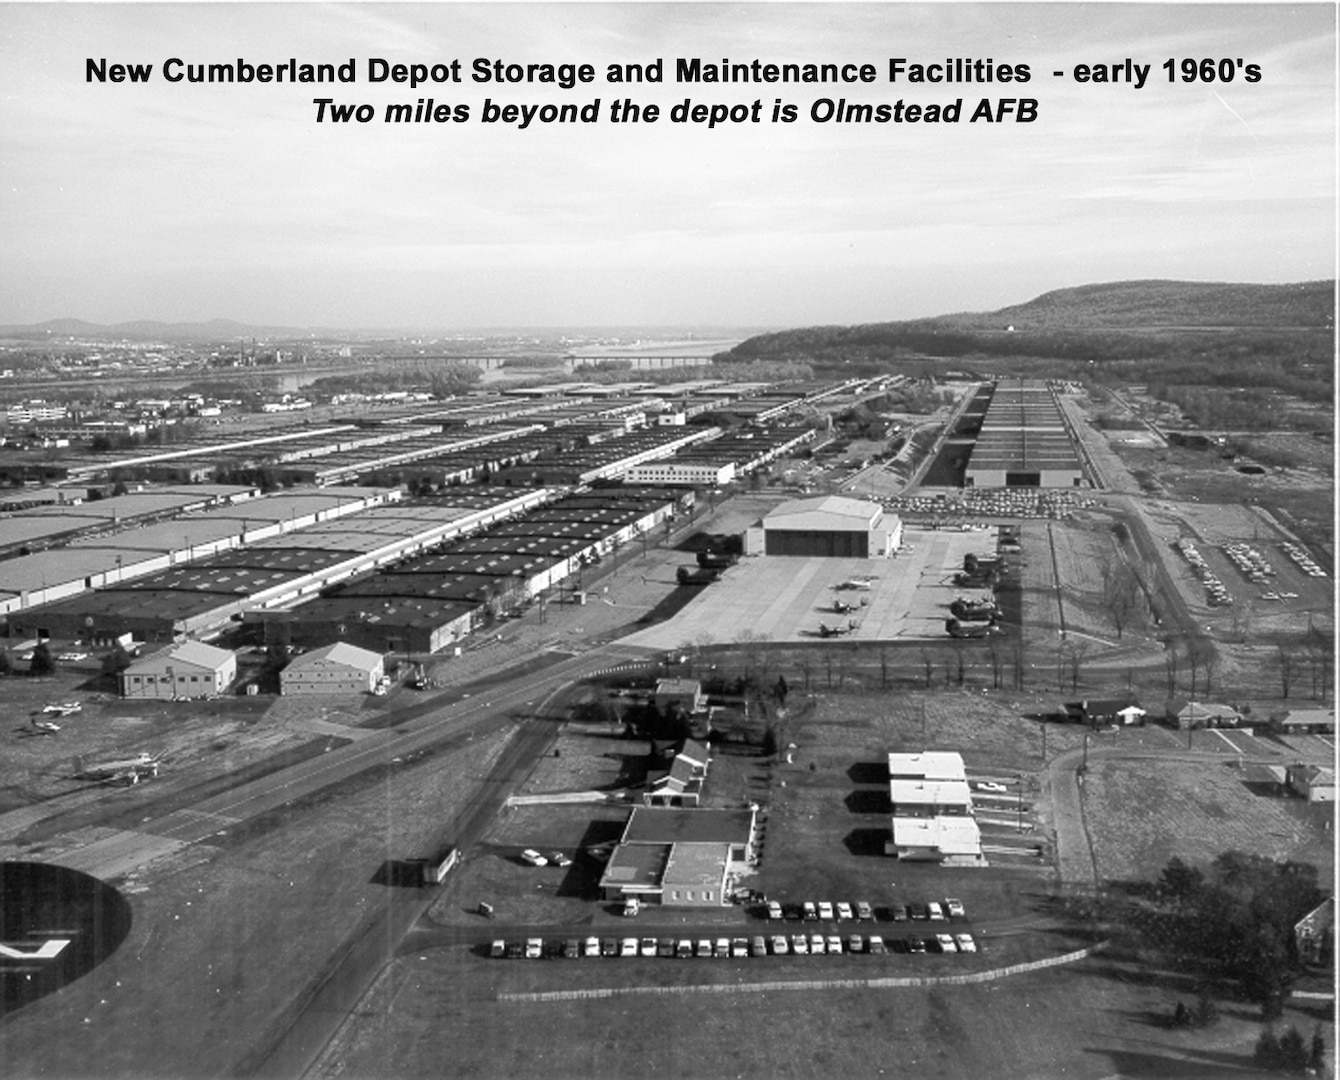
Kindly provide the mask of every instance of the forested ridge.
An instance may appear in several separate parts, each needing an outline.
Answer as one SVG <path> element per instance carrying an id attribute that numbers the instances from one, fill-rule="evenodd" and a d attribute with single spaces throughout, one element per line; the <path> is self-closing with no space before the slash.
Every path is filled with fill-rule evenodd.
<path id="1" fill-rule="evenodd" d="M 844 372 L 863 375 L 891 369 L 927 375 L 947 361 L 969 369 L 1046 377 L 1083 377 L 1098 382 L 1154 383 L 1281 392 L 1317 403 L 1332 400 L 1335 294 L 1333 280 L 1283 285 L 1222 284 L 1166 281 L 1136 281 L 1084 286 L 1050 292 L 1031 301 L 989 313 L 967 313 L 896 322 L 802 328 L 749 338 L 719 359 L 741 361 L 768 359 L 807 362 L 820 371 L 841 365 Z"/>

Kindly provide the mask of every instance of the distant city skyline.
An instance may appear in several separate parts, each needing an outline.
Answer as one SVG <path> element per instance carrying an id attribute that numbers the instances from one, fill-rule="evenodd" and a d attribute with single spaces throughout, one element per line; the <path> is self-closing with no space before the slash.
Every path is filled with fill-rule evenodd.
<path id="1" fill-rule="evenodd" d="M 552 4 L 481 5 L 7 4 L 0 48 L 0 325 L 73 318 L 104 324 L 143 320 L 394 330 L 496 330 L 505 328 L 774 327 L 875 322 L 1001 308 L 1058 288 L 1136 278 L 1283 283 L 1336 276 L 1336 20 L 1332 4 Z M 721 62 L 872 64 L 875 83 L 676 83 L 679 57 Z M 203 84 L 162 78 L 169 57 L 190 64 L 356 64 L 356 84 Z M 857 105 L 965 102 L 959 124 L 816 122 L 808 110 L 820 97 Z M 469 82 L 473 59 L 593 65 L 595 81 L 570 88 Z M 1029 82 L 888 82 L 893 57 L 924 65 L 959 58 L 1030 68 Z M 479 123 L 483 102 L 530 105 L 602 103 L 598 124 Z M 408 64 L 461 64 L 463 83 L 368 83 L 369 59 Z M 673 124 L 669 110 L 681 102 L 759 105 L 760 123 Z M 1164 60 L 1243 59 L 1262 74 L 1170 82 Z M 469 122 L 382 123 L 387 103 L 469 105 Z M 1035 122 L 967 123 L 978 99 L 1036 98 Z M 618 87 L 604 80 L 606 65 L 662 59 L 664 81 Z M 373 105 L 373 123 L 317 123 L 314 98 Z M 88 62 L 154 65 L 148 82 L 98 82 Z M 624 98 L 662 108 L 657 123 L 609 123 L 610 102 Z M 1113 84 L 1077 83 L 1078 65 L 1121 64 Z M 794 124 L 768 122 L 777 99 L 799 108 Z M 1126 83 L 1125 59 L 1149 66 L 1143 87 Z"/>

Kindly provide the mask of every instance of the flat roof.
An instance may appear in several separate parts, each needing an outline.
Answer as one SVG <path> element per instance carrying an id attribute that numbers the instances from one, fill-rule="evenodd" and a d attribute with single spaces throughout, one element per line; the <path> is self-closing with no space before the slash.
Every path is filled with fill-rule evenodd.
<path id="1" fill-rule="evenodd" d="M 971 805 L 972 800 L 970 790 L 965 780 L 955 780 L 894 779 L 890 781 L 890 797 L 895 808 L 900 804 L 959 806 Z"/>
<path id="2" fill-rule="evenodd" d="M 672 844 L 620 844 L 614 849 L 600 882 L 601 886 L 658 886 L 670 858 Z"/>
<path id="3" fill-rule="evenodd" d="M 888 754 L 888 766 L 890 777 L 920 778 L 942 780 L 963 780 L 967 778 L 961 753 L 946 751 L 922 751 L 918 752 L 892 752 Z"/>
<path id="4" fill-rule="evenodd" d="M 730 844 L 720 843 L 677 843 L 672 846 L 661 879 L 662 885 L 695 888 L 716 887 L 720 885 L 730 862 Z"/>
<path id="5" fill-rule="evenodd" d="M 752 833 L 755 812 L 748 810 L 705 809 L 668 809 L 637 807 L 632 812 L 623 836 L 623 843 L 706 843 L 739 844 L 747 843 Z"/>
<path id="6" fill-rule="evenodd" d="M 969 817 L 901 818 L 895 817 L 892 821 L 893 842 L 896 847 L 918 847 L 938 850 L 947 855 L 981 855 L 980 831 L 975 820 Z"/>

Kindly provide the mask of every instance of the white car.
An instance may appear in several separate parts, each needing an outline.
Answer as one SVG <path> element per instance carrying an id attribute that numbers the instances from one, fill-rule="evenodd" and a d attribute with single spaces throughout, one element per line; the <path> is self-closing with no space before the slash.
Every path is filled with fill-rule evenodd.
<path id="1" fill-rule="evenodd" d="M 638 957 L 639 945 L 637 937 L 626 937 L 621 940 L 620 957 Z"/>
<path id="2" fill-rule="evenodd" d="M 656 958 L 658 947 L 657 939 L 650 937 L 642 938 L 640 949 L 640 956 Z"/>
<path id="3" fill-rule="evenodd" d="M 822 901 L 817 904 L 818 914 L 818 919 L 826 921 L 831 921 L 834 917 L 834 912 L 833 903 L 826 901 Z"/>
<path id="4" fill-rule="evenodd" d="M 77 662 L 86 659 L 88 654 L 84 652 L 64 652 L 58 655 L 57 660 L 64 662 Z"/>
<path id="5" fill-rule="evenodd" d="M 976 789 L 983 792 L 998 793 L 1003 794 L 1007 792 L 1006 786 L 997 782 L 983 781 L 977 781 L 975 784 Z"/>
<path id="6" fill-rule="evenodd" d="M 775 955 L 788 955 L 790 950 L 786 936 L 780 934 L 772 936 L 771 943 L 772 953 Z"/>
<path id="7" fill-rule="evenodd" d="M 961 900 L 954 898 L 947 898 L 944 902 L 945 910 L 950 918 L 965 918 L 966 914 L 964 906 Z"/>
<path id="8" fill-rule="evenodd" d="M 966 953 L 974 953 L 978 951 L 976 943 L 971 934 L 965 933 L 956 934 L 954 939 L 959 951 Z"/>
<path id="9" fill-rule="evenodd" d="M 958 951 L 957 945 L 952 935 L 942 933 L 935 935 L 935 941 L 940 951 L 944 953 L 950 953 Z"/>
<path id="10" fill-rule="evenodd" d="M 768 918 L 771 920 L 779 921 L 783 919 L 784 915 L 780 902 L 775 901 L 769 901 L 767 906 Z"/>
<path id="11" fill-rule="evenodd" d="M 944 921 L 946 917 L 942 907 L 938 902 L 932 901 L 926 904 L 928 915 L 929 921 Z"/>
<path id="12" fill-rule="evenodd" d="M 526 943 L 525 950 L 525 958 L 530 959 L 542 958 L 543 948 L 543 940 L 539 938 L 529 938 Z"/>
<path id="13" fill-rule="evenodd" d="M 529 865 L 536 867 L 542 867 L 547 865 L 548 860 L 533 849 L 526 849 L 521 852 L 520 856 L 521 860 Z"/>
<path id="14" fill-rule="evenodd" d="M 836 917 L 841 920 L 851 920 L 854 916 L 852 908 L 850 904 L 846 902 L 838 902 L 836 905 Z"/>

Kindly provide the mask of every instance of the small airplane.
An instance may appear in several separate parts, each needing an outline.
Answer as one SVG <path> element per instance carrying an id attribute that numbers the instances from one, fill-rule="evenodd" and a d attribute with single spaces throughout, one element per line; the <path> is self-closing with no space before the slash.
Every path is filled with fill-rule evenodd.
<path id="1" fill-rule="evenodd" d="M 75 757 L 73 764 L 73 778 L 111 784 L 120 783 L 131 785 L 139 783 L 142 778 L 157 777 L 161 756 L 156 758 L 144 751 L 133 758 L 114 760 L 89 764 L 81 757 Z"/>
<path id="2" fill-rule="evenodd" d="M 30 721 L 34 734 L 43 735 L 53 734 L 57 733 L 61 730 L 61 726 L 52 721 L 40 719 L 34 715 Z"/>
<path id="3" fill-rule="evenodd" d="M 848 614 L 854 610 L 855 606 L 840 599 L 833 599 L 830 610 L 836 614 Z"/>
<path id="4" fill-rule="evenodd" d="M 44 706 L 42 712 L 49 714 L 55 714 L 59 716 L 65 716 L 82 711 L 82 704 L 74 701 L 69 701 L 61 703 L 49 704 Z"/>
<path id="5" fill-rule="evenodd" d="M 845 635 L 854 631 L 860 624 L 855 620 L 849 620 L 845 626 L 839 625 L 830 627 L 825 623 L 820 623 L 818 630 L 819 636 L 825 638 Z"/>

